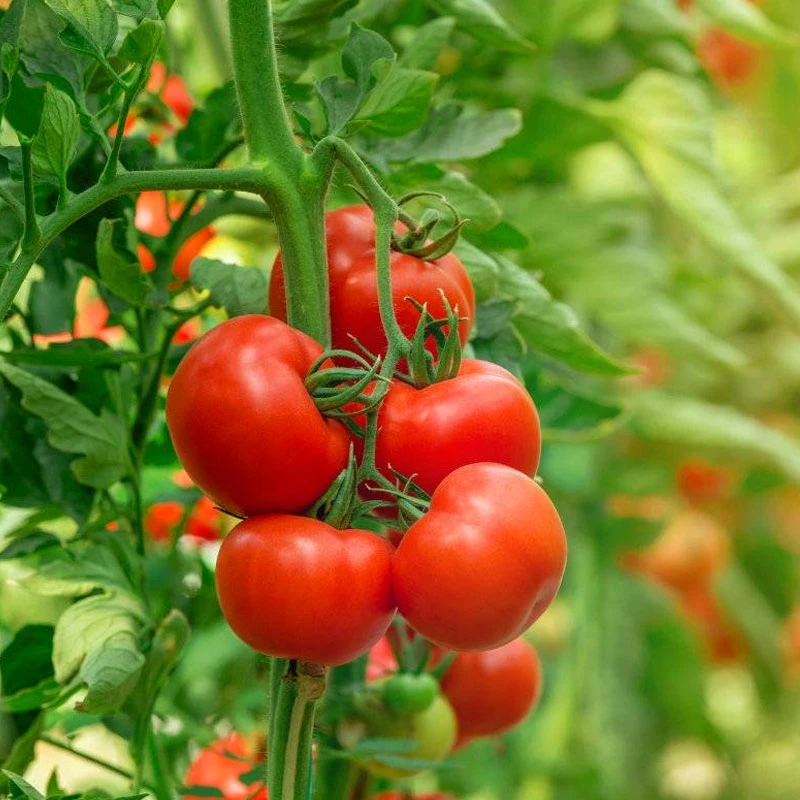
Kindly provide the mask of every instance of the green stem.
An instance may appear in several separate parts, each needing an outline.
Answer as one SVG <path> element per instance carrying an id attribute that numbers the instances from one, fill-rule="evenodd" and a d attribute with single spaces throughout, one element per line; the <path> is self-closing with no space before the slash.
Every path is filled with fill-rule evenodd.
<path id="1" fill-rule="evenodd" d="M 148 750 L 154 782 L 154 786 L 153 790 L 157 800 L 172 800 L 173 794 L 171 790 L 166 764 L 164 762 L 164 755 L 160 747 L 155 735 L 151 729 L 148 736 Z"/>
<path id="2" fill-rule="evenodd" d="M 23 239 L 23 247 L 36 247 L 41 237 L 35 207 L 34 180 L 32 163 L 31 144 L 22 142 L 21 149 L 25 204 L 25 225 Z M 4 316 L 7 309 L 3 309 L 0 319 Z"/>
<path id="3" fill-rule="evenodd" d="M 274 659 L 272 665 L 271 688 L 270 739 L 268 745 L 268 784 L 269 796 L 275 800 L 308 800 L 309 794 L 312 759 L 312 736 L 315 707 L 325 690 L 325 668 L 311 663 Z"/>
<path id="4" fill-rule="evenodd" d="M 23 242 L 23 248 L 0 285 L 0 320 L 4 319 L 27 274 L 41 253 L 59 235 L 77 221 L 109 201 L 126 194 L 136 194 L 144 191 L 193 189 L 241 191 L 264 195 L 272 191 L 273 179 L 264 170 L 251 167 L 232 169 L 184 169 L 128 172 L 119 175 L 109 182 L 95 185 L 73 198 L 67 206 L 47 217 L 39 230 L 33 205 L 33 186 L 26 180 L 26 232 Z M 29 235 L 28 231 L 34 231 L 35 235 Z"/>
<path id="5" fill-rule="evenodd" d="M 136 77 L 130 86 L 124 91 L 123 103 L 117 121 L 117 128 L 111 151 L 100 179 L 100 183 L 108 182 L 114 179 L 117 174 L 121 149 L 125 134 L 125 126 L 132 104 L 147 80 L 147 65 L 139 67 Z"/>
<path id="6" fill-rule="evenodd" d="M 235 84 L 244 127 L 245 136 L 251 161 L 257 163 L 273 161 L 289 173 L 298 171 L 302 161 L 302 153 L 295 143 L 291 124 L 284 99 L 278 70 L 277 55 L 273 28 L 274 24 L 271 0 L 229 0 L 229 19 Z"/>

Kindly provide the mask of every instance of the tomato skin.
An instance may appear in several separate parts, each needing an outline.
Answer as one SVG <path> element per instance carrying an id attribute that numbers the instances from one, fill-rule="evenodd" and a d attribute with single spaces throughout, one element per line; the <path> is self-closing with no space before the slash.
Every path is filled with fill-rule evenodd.
<path id="1" fill-rule="evenodd" d="M 234 732 L 218 740 L 200 752 L 189 767 L 184 780 L 185 785 L 191 787 L 209 787 L 219 789 L 224 795 L 225 800 L 268 800 L 267 788 L 259 784 L 247 785 L 241 782 L 240 776 L 251 771 L 256 761 L 263 761 L 261 757 L 256 758 L 254 752 L 243 735 Z M 186 795 L 186 800 L 200 800 L 200 798 Z M 252 759 L 251 764 L 245 759 Z"/>
<path id="2" fill-rule="evenodd" d="M 698 506 L 708 505 L 723 501 L 732 488 L 733 475 L 730 469 L 713 465 L 701 459 L 694 458 L 685 460 L 679 465 L 676 475 L 678 489 L 688 502 Z"/>
<path id="3" fill-rule="evenodd" d="M 385 354 L 387 346 L 378 308 L 377 276 L 375 266 L 375 228 L 371 210 L 366 206 L 351 206 L 326 214 L 326 233 L 330 295 L 332 346 L 340 349 L 355 350 L 350 334 L 375 355 Z M 412 337 L 419 321 L 419 313 L 405 297 L 411 297 L 421 304 L 426 304 L 431 314 L 437 318 L 445 317 L 445 308 L 439 289 L 465 319 L 459 324 L 459 337 L 464 345 L 469 336 L 475 311 L 475 298 L 472 284 L 460 260 L 452 253 L 432 262 L 394 251 L 391 257 L 393 302 L 398 322 L 406 336 Z M 282 261 L 280 255 L 276 259 L 270 280 L 269 301 L 271 314 L 281 319 L 287 319 Z"/>
<path id="4" fill-rule="evenodd" d="M 162 542 L 171 540 L 175 530 L 180 524 L 183 519 L 185 511 L 182 503 L 174 501 L 167 501 L 152 504 L 148 509 L 144 518 L 144 526 L 145 530 L 153 541 Z"/>
<path id="5" fill-rule="evenodd" d="M 368 682 L 378 680 L 392 674 L 398 670 L 398 664 L 388 638 L 383 637 L 370 649 L 366 673 L 366 678 Z"/>
<path id="6" fill-rule="evenodd" d="M 210 330 L 193 345 L 176 370 L 167 395 L 166 416 L 175 449 L 187 474 L 216 505 L 241 516 L 275 512 L 295 512 L 305 510 L 324 493 L 348 461 L 349 438 L 345 427 L 337 421 L 323 418 L 302 382 L 311 366 L 323 350 L 313 339 L 273 318 L 248 314 L 227 321 Z"/>
<path id="7" fill-rule="evenodd" d="M 392 711 L 396 713 L 417 713 L 425 710 L 432 704 L 439 692 L 439 686 L 437 681 L 432 675 L 425 673 L 420 674 L 404 673 L 399 673 L 390 678 L 382 684 L 381 691 L 384 704 Z"/>
<path id="8" fill-rule="evenodd" d="M 485 361 L 464 360 L 457 377 L 419 389 L 399 381 L 394 381 L 380 409 L 376 450 L 376 465 L 387 477 L 392 478 L 391 468 L 408 477 L 413 475 L 416 483 L 429 494 L 451 473 L 465 464 L 488 462 L 508 465 L 530 476 L 536 475 L 541 449 L 541 430 L 535 405 L 522 384 L 510 373 L 501 367 Z"/>
<path id="9" fill-rule="evenodd" d="M 147 91 L 159 95 L 164 104 L 171 110 L 182 123 L 186 123 L 194 107 L 194 103 L 184 81 L 179 75 L 169 74 L 163 62 L 157 61 L 152 65 L 146 86 Z"/>
<path id="10" fill-rule="evenodd" d="M 398 609 L 414 629 L 435 644 L 454 650 L 485 650 L 497 648 L 520 635 L 544 612 L 558 591 L 566 563 L 566 537 L 559 515 L 546 494 L 531 478 L 505 465 L 482 463 L 463 466 L 445 478 L 433 494 L 429 512 L 407 530 L 393 561 L 393 583 Z"/>
<path id="11" fill-rule="evenodd" d="M 248 519 L 239 524 L 224 540 L 218 558 L 216 572 L 217 590 L 222 611 L 234 633 L 257 651 L 278 657 L 310 661 L 331 666 L 343 664 L 353 660 L 373 646 L 387 630 L 395 610 L 391 587 L 392 546 L 378 535 L 358 530 L 340 531 L 316 519 L 284 515 L 268 515 Z"/>
<path id="12" fill-rule="evenodd" d="M 540 662 L 534 648 L 522 639 L 516 639 L 495 650 L 458 654 L 445 674 L 442 683 L 442 690 L 450 702 L 456 714 L 460 739 L 500 735 L 519 725 L 536 705 L 540 696 L 542 683 Z"/>

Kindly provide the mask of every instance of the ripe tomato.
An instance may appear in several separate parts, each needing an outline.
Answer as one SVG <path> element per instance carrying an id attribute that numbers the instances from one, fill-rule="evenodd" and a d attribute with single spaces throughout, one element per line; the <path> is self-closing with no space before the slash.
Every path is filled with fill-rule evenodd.
<path id="1" fill-rule="evenodd" d="M 222 515 L 209 498 L 201 497 L 193 508 L 186 522 L 185 529 L 185 534 L 193 538 L 206 541 L 215 541 L 220 539 Z"/>
<path id="2" fill-rule="evenodd" d="M 706 584 L 729 560 L 730 546 L 728 534 L 716 519 L 703 512 L 687 508 L 678 511 L 664 531 L 655 542 L 643 551 L 627 554 L 623 563 L 631 570 L 648 576 L 673 589 L 677 589 Z"/>
<path id="3" fill-rule="evenodd" d="M 679 605 L 703 641 L 708 655 L 714 663 L 723 664 L 736 663 L 742 660 L 746 654 L 746 645 L 740 634 L 734 629 L 709 584 L 701 584 L 683 589 L 679 595 Z"/>
<path id="4" fill-rule="evenodd" d="M 442 681 L 442 689 L 457 715 L 459 739 L 498 735 L 512 729 L 524 720 L 538 702 L 542 683 L 540 662 L 534 648 L 522 639 L 516 639 L 497 649 L 479 652 L 457 654 Z"/>
<path id="5" fill-rule="evenodd" d="M 164 104 L 171 110 L 182 123 L 186 123 L 193 109 L 194 104 L 184 80 L 178 75 L 167 73 L 166 67 L 162 62 L 156 61 L 152 66 L 146 86 L 147 91 L 159 95 Z"/>
<path id="6" fill-rule="evenodd" d="M 376 355 L 385 353 L 387 344 L 379 313 L 374 249 L 375 231 L 371 210 L 366 206 L 352 206 L 328 213 L 326 217 L 326 230 L 333 347 L 349 350 L 355 349 L 350 335 L 355 336 L 362 345 Z M 392 252 L 392 271 L 394 307 L 401 328 L 408 337 L 413 336 L 420 314 L 406 298 L 410 297 L 422 304 L 426 304 L 431 314 L 437 318 L 445 317 L 445 308 L 440 291 L 465 320 L 459 325 L 459 336 L 463 345 L 468 340 L 475 311 L 475 299 L 472 284 L 460 260 L 451 253 L 431 263 L 410 255 Z M 279 254 L 275 262 L 270 281 L 269 300 L 271 313 L 280 319 L 287 319 L 282 261 Z"/>
<path id="7" fill-rule="evenodd" d="M 338 530 L 318 520 L 284 515 L 269 515 L 249 518 L 238 525 L 223 541 L 216 566 L 216 579 L 220 605 L 231 628 L 242 640 L 260 652 L 278 657 L 299 659 L 327 665 L 339 665 L 353 660 L 373 646 L 387 630 L 395 611 L 391 588 L 391 570 L 392 546 L 377 534 L 358 530 Z"/>
<path id="8" fill-rule="evenodd" d="M 188 475 L 218 506 L 242 516 L 273 512 L 295 512 L 305 510 L 324 493 L 348 461 L 349 439 L 346 429 L 340 422 L 322 417 L 302 381 L 323 349 L 308 336 L 273 318 L 250 314 L 227 321 L 210 330 L 193 345 L 176 370 L 168 392 L 166 410 L 167 422 L 176 451 Z"/>
<path id="9" fill-rule="evenodd" d="M 135 214 L 135 227 L 141 232 L 157 237 L 165 237 L 169 232 L 173 221 L 183 210 L 184 204 L 176 201 L 168 205 L 164 192 L 148 191 L 140 194 L 137 200 Z M 189 280 L 191 262 L 198 256 L 203 249 L 216 235 L 212 227 L 206 227 L 187 238 L 180 247 L 174 259 L 172 270 L 175 277 L 182 281 Z M 137 251 L 143 271 L 150 272 L 154 270 L 156 265 L 155 259 L 144 245 L 140 245 Z"/>
<path id="10" fill-rule="evenodd" d="M 716 84 L 723 89 L 734 89 L 745 83 L 753 74 L 759 65 L 760 51 L 751 44 L 736 37 L 722 29 L 709 29 L 698 42 L 698 56 Z"/>
<path id="11" fill-rule="evenodd" d="M 676 475 L 678 489 L 688 502 L 700 506 L 711 504 L 724 500 L 732 487 L 733 477 L 732 471 L 724 467 L 716 466 L 698 458 L 684 460 L 679 466 Z"/>
<path id="12" fill-rule="evenodd" d="M 368 660 L 366 674 L 367 681 L 374 681 L 392 674 L 398 670 L 398 664 L 388 638 L 383 637 L 370 649 Z"/>
<path id="13" fill-rule="evenodd" d="M 448 701 L 439 694 L 425 711 L 414 714 L 400 714 L 384 716 L 372 720 L 369 729 L 369 735 L 381 739 L 392 739 L 413 742 L 417 745 L 412 750 L 404 750 L 400 753 L 392 753 L 391 764 L 378 760 L 363 763 L 363 767 L 373 775 L 391 778 L 401 778 L 413 775 L 421 771 L 419 768 L 402 766 L 398 763 L 401 758 L 414 761 L 437 762 L 442 761 L 452 750 L 456 740 L 457 730 L 456 717 Z"/>
<path id="14" fill-rule="evenodd" d="M 398 608 L 410 625 L 431 642 L 453 650 L 483 650 L 496 648 L 517 637 L 543 613 L 558 591 L 566 561 L 566 537 L 559 515 L 546 494 L 531 478 L 505 465 L 483 463 L 464 466 L 447 476 L 433 494 L 429 512 L 407 530 L 393 560 L 393 584 Z"/>
<path id="15" fill-rule="evenodd" d="M 201 751 L 189 767 L 184 780 L 185 785 L 189 787 L 201 787 L 217 789 L 224 795 L 225 800 L 267 800 L 268 794 L 266 788 L 261 784 L 246 785 L 240 780 L 241 776 L 251 771 L 257 762 L 263 761 L 263 756 L 256 753 L 242 734 L 234 732 L 220 739 Z M 200 796 L 185 795 L 186 800 L 201 800 Z"/>
<path id="16" fill-rule="evenodd" d="M 152 504 L 148 509 L 144 518 L 144 526 L 145 530 L 152 540 L 158 542 L 170 541 L 176 529 L 183 519 L 185 511 L 183 504 L 175 501 L 167 501 Z"/>
<path id="17" fill-rule="evenodd" d="M 387 477 L 392 478 L 391 468 L 414 480 L 425 492 L 432 493 L 445 477 L 465 464 L 484 462 L 505 464 L 531 476 L 535 474 L 540 457 L 541 437 L 538 415 L 534 404 L 524 387 L 513 375 L 501 367 L 485 361 L 464 360 L 457 377 L 419 389 L 397 380 L 393 383 L 380 409 L 376 450 L 376 465 Z"/>

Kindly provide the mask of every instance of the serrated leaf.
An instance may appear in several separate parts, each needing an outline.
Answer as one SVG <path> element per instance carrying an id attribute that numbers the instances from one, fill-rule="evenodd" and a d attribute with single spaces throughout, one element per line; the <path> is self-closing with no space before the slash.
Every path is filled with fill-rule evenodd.
<path id="1" fill-rule="evenodd" d="M 96 243 L 96 258 L 101 279 L 108 289 L 122 299 L 134 305 L 143 305 L 152 288 L 150 281 L 142 269 L 141 264 L 128 247 L 126 240 L 130 232 L 129 225 L 122 219 L 102 219 L 98 228 Z"/>
<path id="2" fill-rule="evenodd" d="M 121 478 L 128 471 L 127 435 L 121 420 L 105 412 L 98 417 L 79 402 L 52 384 L 4 361 L 0 361 L 0 374 L 22 392 L 22 405 L 28 411 L 43 420 L 48 428 L 48 441 L 53 447 L 67 453 L 81 454 L 80 458 L 74 459 L 69 467 L 79 482 L 98 489 L 106 488 Z"/>
<path id="3" fill-rule="evenodd" d="M 112 0 L 112 6 L 117 13 L 134 18 L 138 21 L 147 18 L 157 19 L 159 15 L 158 5 L 156 0 Z"/>
<path id="4" fill-rule="evenodd" d="M 673 212 L 688 225 L 729 264 L 760 289 L 796 326 L 800 327 L 800 290 L 765 253 L 755 238 L 744 226 L 723 194 L 720 175 L 713 153 L 712 137 L 713 127 L 708 99 L 698 84 L 664 72 L 651 70 L 640 74 L 625 90 L 619 99 L 608 103 L 592 100 L 584 104 L 587 109 L 608 124 L 635 155 L 655 188 Z"/>
<path id="5" fill-rule="evenodd" d="M 536 47 L 523 37 L 506 21 L 489 0 L 427 0 L 427 4 L 441 15 L 455 18 L 458 27 L 478 40 L 484 42 L 497 49 L 515 53 L 531 53 Z"/>
<path id="6" fill-rule="evenodd" d="M 529 348 L 576 370 L 600 375 L 615 376 L 630 374 L 632 370 L 605 352 L 584 333 L 574 312 L 567 306 L 555 300 L 543 286 L 532 275 L 502 256 L 498 256 L 500 294 L 519 303 L 513 318 L 514 327 L 520 332 Z"/>
<path id="7" fill-rule="evenodd" d="M 144 19 L 141 23 L 127 34 L 118 53 L 120 58 L 138 64 L 147 64 L 152 58 L 153 53 L 157 50 L 164 35 L 165 27 L 164 23 L 159 20 L 149 19 Z"/>
<path id="8" fill-rule="evenodd" d="M 451 17 L 441 17 L 430 22 L 415 31 L 414 37 L 404 51 L 399 60 L 401 66 L 414 69 L 427 70 L 434 69 L 441 53 L 450 40 L 455 26 L 455 19 Z"/>
<path id="9" fill-rule="evenodd" d="M 721 27 L 739 37 L 760 44 L 776 46 L 796 46 L 800 41 L 800 37 L 796 32 L 773 23 L 756 4 L 747 0 L 697 0 L 698 7 L 711 19 Z"/>
<path id="10" fill-rule="evenodd" d="M 267 297 L 267 281 L 263 273 L 257 268 L 239 266 L 212 259 L 200 257 L 194 260 L 191 267 L 191 283 L 196 289 L 208 291 L 214 304 L 227 310 L 231 316 L 265 312 Z"/>
<path id="11" fill-rule="evenodd" d="M 67 25 L 61 33 L 61 39 L 67 47 L 90 56 L 108 66 L 107 55 L 115 42 L 118 28 L 116 15 L 106 0 L 44 0 L 47 4 Z"/>
<path id="12" fill-rule="evenodd" d="M 517 110 L 509 109 L 482 112 L 465 110 L 462 106 L 454 103 L 432 109 L 426 122 L 420 129 L 405 137 L 387 143 L 380 147 L 380 154 L 390 161 L 423 163 L 443 161 L 463 161 L 477 158 L 499 149 L 507 139 L 517 134 L 521 128 L 521 115 Z"/>
<path id="13" fill-rule="evenodd" d="M 32 142 L 31 149 L 33 168 L 39 177 L 54 176 L 60 186 L 66 189 L 66 175 L 75 154 L 80 134 L 80 124 L 76 106 L 68 95 L 54 88 L 50 83 L 45 88 L 42 114 L 38 131 Z"/>
<path id="14" fill-rule="evenodd" d="M 285 0 L 276 6 L 276 17 L 279 33 L 279 37 L 282 41 L 315 39 L 319 40 L 323 38 L 321 34 L 333 18 L 339 16 L 349 8 L 356 4 L 357 0 Z"/>
<path id="15" fill-rule="evenodd" d="M 651 392 L 638 395 L 632 409 L 631 428 L 643 438 L 699 449 L 703 448 L 745 457 L 777 469 L 793 480 L 800 481 L 800 443 L 733 408 L 717 405 L 679 396 Z"/>

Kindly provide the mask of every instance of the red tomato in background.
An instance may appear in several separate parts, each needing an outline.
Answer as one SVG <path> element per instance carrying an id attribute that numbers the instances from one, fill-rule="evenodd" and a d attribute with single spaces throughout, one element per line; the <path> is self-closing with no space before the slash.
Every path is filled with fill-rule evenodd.
<path id="1" fill-rule="evenodd" d="M 371 210 L 366 206 L 351 206 L 326 214 L 326 234 L 330 291 L 332 346 L 338 349 L 355 350 L 350 334 L 375 355 L 385 354 L 387 345 L 379 314 L 374 249 L 375 228 Z M 430 313 L 436 318 L 445 317 L 445 308 L 440 291 L 465 320 L 459 325 L 459 337 L 464 345 L 469 337 L 475 311 L 475 298 L 472 284 L 460 260 L 452 253 L 432 262 L 393 251 L 391 260 L 394 307 L 401 328 L 408 337 L 413 336 L 420 317 L 419 312 L 404 298 L 411 297 L 421 304 L 426 304 Z M 287 319 L 282 261 L 280 255 L 276 259 L 270 280 L 269 301 L 271 314 L 283 320 Z"/>
<path id="2" fill-rule="evenodd" d="M 140 232 L 161 238 L 169 233 L 172 223 L 183 210 L 184 204 L 176 200 L 168 204 L 164 192 L 148 191 L 140 194 L 136 202 L 135 225 Z M 199 255 L 202 250 L 216 235 L 215 231 L 209 226 L 188 237 L 183 243 L 176 254 L 172 269 L 175 277 L 182 281 L 189 280 L 191 263 Z M 150 272 L 156 268 L 155 259 L 146 247 L 140 244 L 137 250 L 143 271 Z"/>
<path id="3" fill-rule="evenodd" d="M 193 538 L 208 541 L 215 541 L 220 539 L 222 514 L 209 497 L 202 497 L 195 505 L 187 520 L 184 533 Z"/>
<path id="4" fill-rule="evenodd" d="M 175 371 L 167 396 L 166 415 L 174 446 L 185 470 L 198 487 L 220 507 L 242 516 L 274 512 L 295 512 L 305 510 L 323 494 L 348 462 L 349 438 L 346 428 L 339 422 L 321 416 L 303 382 L 310 367 L 323 351 L 312 338 L 271 317 L 248 315 L 228 320 L 209 331 L 194 344 Z"/>
<path id="5" fill-rule="evenodd" d="M 393 478 L 390 467 L 407 477 L 413 476 L 416 483 L 429 494 L 453 471 L 467 464 L 485 462 L 504 464 L 531 476 L 537 471 L 541 449 L 541 434 L 538 416 L 534 403 L 524 387 L 513 375 L 501 367 L 485 361 L 464 360 L 457 377 L 419 389 L 397 380 L 393 383 L 380 409 L 376 450 L 376 465 L 389 479 Z"/>
<path id="6" fill-rule="evenodd" d="M 242 735 L 234 732 L 220 739 L 201 751 L 189 767 L 183 783 L 189 787 L 204 787 L 217 789 L 223 793 L 225 800 L 267 800 L 268 794 L 266 788 L 261 784 L 246 785 L 239 779 L 243 775 L 251 771 L 258 762 L 263 761 L 263 756 L 258 755 Z M 201 798 L 190 795 L 185 795 L 186 800 L 201 800 Z"/>
<path id="7" fill-rule="evenodd" d="M 497 648 L 520 635 L 545 611 L 559 589 L 566 561 L 566 537 L 558 513 L 542 488 L 526 475 L 505 465 L 481 463 L 462 467 L 445 478 L 433 494 L 429 512 L 407 530 L 393 560 L 393 585 L 398 608 L 413 628 L 431 642 L 452 650 L 483 650 Z"/>
<path id="8" fill-rule="evenodd" d="M 173 538 L 175 531 L 184 519 L 185 507 L 182 503 L 175 501 L 165 501 L 152 504 L 146 512 L 144 522 L 145 530 L 153 541 L 168 542 Z M 194 506 L 186 519 L 183 534 L 197 540 L 214 541 L 220 538 L 222 514 L 208 497 L 202 497 Z"/>
<path id="9" fill-rule="evenodd" d="M 679 594 L 679 605 L 701 638 L 712 661 L 719 664 L 737 663 L 746 656 L 746 644 L 740 634 L 734 629 L 716 597 L 710 584 L 701 584 L 682 590 Z"/>
<path id="10" fill-rule="evenodd" d="M 736 37 L 722 29 L 711 29 L 704 34 L 698 44 L 698 56 L 718 86 L 723 89 L 733 89 L 745 83 L 757 69 L 761 55 L 760 51 L 751 44 Z"/>
<path id="11" fill-rule="evenodd" d="M 145 513 L 144 524 L 145 530 L 153 541 L 162 542 L 171 540 L 175 531 L 180 524 L 184 517 L 185 509 L 182 503 L 175 501 L 166 501 L 152 504 Z"/>
<path id="12" fill-rule="evenodd" d="M 166 67 L 163 62 L 155 61 L 152 66 L 146 86 L 147 91 L 159 95 L 164 104 L 174 113 L 182 123 L 186 123 L 194 107 L 194 103 L 183 79 L 178 74 L 168 74 Z"/>
<path id="13" fill-rule="evenodd" d="M 283 515 L 251 517 L 240 524 L 223 540 L 216 567 L 217 590 L 223 613 L 234 633 L 257 651 L 278 657 L 305 660 L 327 665 L 339 665 L 353 660 L 375 645 L 388 628 L 395 611 L 391 588 L 391 563 L 393 548 L 386 540 L 373 533 L 357 530 L 340 531 L 316 519 Z"/>
<path id="14" fill-rule="evenodd" d="M 375 681 L 395 673 L 398 669 L 398 664 L 390 643 L 387 637 L 383 637 L 370 649 L 368 659 L 366 674 L 367 681 Z"/>
<path id="15" fill-rule="evenodd" d="M 686 460 L 679 465 L 676 476 L 677 484 L 679 491 L 688 502 L 700 506 L 712 504 L 724 500 L 731 490 L 734 479 L 733 471 L 727 468 L 713 465 L 702 459 L 695 458 Z"/>
<path id="16" fill-rule="evenodd" d="M 497 649 L 481 652 L 459 653 L 445 674 L 441 685 L 456 714 L 460 739 L 499 735 L 515 727 L 524 720 L 538 702 L 542 687 L 541 665 L 533 647 L 523 640 L 517 639 Z"/>
<path id="17" fill-rule="evenodd" d="M 626 554 L 622 563 L 633 571 L 650 577 L 668 587 L 679 590 L 708 583 L 725 565 L 730 557 L 730 543 L 727 531 L 717 520 L 704 512 L 688 508 L 678 511 L 658 539 L 643 551 Z"/>

